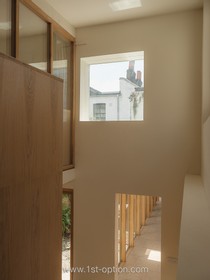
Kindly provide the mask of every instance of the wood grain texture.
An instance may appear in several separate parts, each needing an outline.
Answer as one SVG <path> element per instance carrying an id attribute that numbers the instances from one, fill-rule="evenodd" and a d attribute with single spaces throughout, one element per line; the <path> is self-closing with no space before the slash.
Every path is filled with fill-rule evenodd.
<path id="1" fill-rule="evenodd" d="M 126 260 L 126 194 L 121 194 L 121 221 L 120 238 L 120 260 L 121 262 L 125 262 Z"/>
<path id="2" fill-rule="evenodd" d="M 141 195 L 137 195 L 136 198 L 136 235 L 140 235 L 141 221 L 141 215 L 140 217 L 141 211 L 140 196 Z"/>
<path id="3" fill-rule="evenodd" d="M 129 195 L 129 247 L 133 247 L 134 245 L 134 195 Z"/>
<path id="4" fill-rule="evenodd" d="M 140 197 L 141 211 L 140 216 L 141 214 L 141 225 L 143 226 L 145 225 L 146 217 L 146 201 L 145 196 L 141 195 Z"/>
<path id="5" fill-rule="evenodd" d="M 62 184 L 62 81 L 31 67 L 0 54 L 0 249 L 0 270 L 1 280 L 57 280 L 61 279 L 61 208 Z"/>

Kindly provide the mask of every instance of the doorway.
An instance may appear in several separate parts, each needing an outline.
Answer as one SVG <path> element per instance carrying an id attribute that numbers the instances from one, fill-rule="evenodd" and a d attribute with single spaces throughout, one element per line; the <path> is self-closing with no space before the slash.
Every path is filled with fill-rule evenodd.
<path id="1" fill-rule="evenodd" d="M 116 198 L 116 247 L 115 258 L 117 266 L 117 274 L 116 278 L 119 280 L 129 279 L 133 280 L 137 279 L 150 280 L 148 279 L 161 280 L 161 201 L 162 203 L 161 197 L 157 196 L 142 195 L 124 194 L 117 193 Z"/>

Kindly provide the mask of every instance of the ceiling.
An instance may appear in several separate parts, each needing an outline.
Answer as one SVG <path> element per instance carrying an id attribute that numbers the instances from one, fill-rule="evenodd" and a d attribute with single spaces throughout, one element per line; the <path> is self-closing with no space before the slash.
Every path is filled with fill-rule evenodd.
<path id="1" fill-rule="evenodd" d="M 142 7 L 134 8 L 126 10 L 117 11 L 113 11 L 110 6 L 111 3 L 118 1 L 131 2 L 136 0 L 46 0 L 52 7 L 66 19 L 69 23 L 75 27 L 80 27 L 100 24 L 120 21 L 133 19 L 150 16 L 158 15 L 180 11 L 184 11 L 190 9 L 199 8 L 203 6 L 203 0 L 141 0 Z"/>

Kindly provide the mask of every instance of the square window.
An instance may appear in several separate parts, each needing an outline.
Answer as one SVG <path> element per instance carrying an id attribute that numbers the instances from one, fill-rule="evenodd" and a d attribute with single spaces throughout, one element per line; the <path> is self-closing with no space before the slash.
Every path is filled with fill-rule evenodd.
<path id="1" fill-rule="evenodd" d="M 118 54 L 81 58 L 80 110 L 80 121 L 142 121 L 144 114 L 144 53 L 142 50 L 141 52 L 137 52 Z"/>

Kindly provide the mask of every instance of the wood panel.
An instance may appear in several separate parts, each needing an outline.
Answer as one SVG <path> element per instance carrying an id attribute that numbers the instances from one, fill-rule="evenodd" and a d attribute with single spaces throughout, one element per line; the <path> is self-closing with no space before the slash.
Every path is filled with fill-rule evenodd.
<path id="1" fill-rule="evenodd" d="M 140 195 L 137 195 L 136 198 L 136 235 L 140 235 L 141 222 L 141 218 L 140 214 L 141 216 L 141 212 L 140 208 L 141 210 L 140 206 L 141 208 L 140 199 Z"/>
<path id="2" fill-rule="evenodd" d="M 141 202 L 141 224 L 142 226 L 145 225 L 146 217 L 146 201 L 145 196 L 141 195 L 143 196 L 139 196 L 141 197 L 140 202 L 141 200 L 140 204 Z"/>
<path id="3" fill-rule="evenodd" d="M 149 201 L 150 205 L 150 213 L 152 211 L 153 207 L 153 200 L 152 196 L 149 197 L 150 203 Z"/>
<path id="4" fill-rule="evenodd" d="M 125 262 L 126 260 L 126 194 L 121 194 L 121 222 L 120 239 L 120 260 L 121 262 Z"/>
<path id="5" fill-rule="evenodd" d="M 133 195 L 133 232 L 134 230 L 133 235 L 134 240 L 136 236 L 136 227 L 137 225 L 136 220 L 137 212 L 136 214 L 137 207 L 136 206 L 137 200 L 136 199 L 136 195 Z"/>
<path id="6" fill-rule="evenodd" d="M 57 280 L 61 279 L 61 209 L 62 187 L 62 90 L 62 81 L 13 59 L 0 55 L 0 176 L 0 274 L 2 280 Z"/>
<path id="7" fill-rule="evenodd" d="M 148 196 L 146 196 L 146 217 L 149 218 L 150 214 L 150 197 Z"/>
<path id="8" fill-rule="evenodd" d="M 133 247 L 134 245 L 134 195 L 129 195 L 129 247 Z"/>

